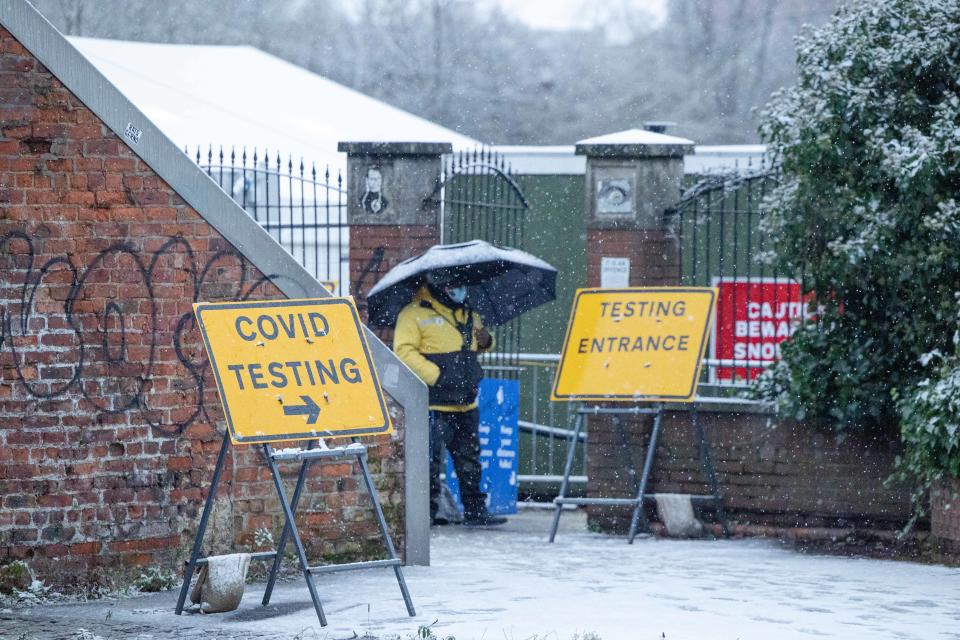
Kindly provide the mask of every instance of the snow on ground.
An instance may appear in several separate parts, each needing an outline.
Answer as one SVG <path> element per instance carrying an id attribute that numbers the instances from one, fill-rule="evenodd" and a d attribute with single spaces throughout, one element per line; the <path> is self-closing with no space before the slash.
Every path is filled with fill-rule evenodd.
<path id="1" fill-rule="evenodd" d="M 175 591 L 106 603 L 48 606 L 0 616 L 0 625 L 14 624 L 19 632 L 43 621 L 63 620 L 62 635 L 31 635 L 26 638 L 70 638 L 66 630 L 78 627 L 112 638 L 300 638 L 337 639 L 368 635 L 376 637 L 412 636 L 419 625 L 432 624 L 436 636 L 491 640 L 569 640 L 577 634 L 594 633 L 603 639 L 734 640 L 837 638 L 856 640 L 960 638 L 960 570 L 911 563 L 800 554 L 768 540 L 673 540 L 639 539 L 629 547 L 622 538 L 586 532 L 581 514 L 566 514 L 557 544 L 546 544 L 549 513 L 526 511 L 501 530 L 473 530 L 460 527 L 433 529 L 432 567 L 408 567 L 405 572 L 419 615 L 408 619 L 391 570 L 376 570 L 319 577 L 318 586 L 331 626 L 320 629 L 302 579 L 280 584 L 269 608 L 259 606 L 263 585 L 249 585 L 239 611 L 215 615 L 173 615 Z M 127 623 L 127 635 L 111 635 Z"/>

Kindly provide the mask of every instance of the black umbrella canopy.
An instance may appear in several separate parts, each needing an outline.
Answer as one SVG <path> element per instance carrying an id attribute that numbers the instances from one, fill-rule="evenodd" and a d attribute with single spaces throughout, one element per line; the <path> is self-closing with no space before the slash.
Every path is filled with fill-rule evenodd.
<path id="1" fill-rule="evenodd" d="M 367 297 L 369 323 L 374 326 L 391 327 L 395 325 L 399 312 L 409 303 L 429 272 L 439 272 L 468 287 L 467 304 L 480 314 L 486 324 L 493 326 L 501 325 L 538 306 L 555 299 L 556 269 L 543 260 L 521 250 L 494 246 L 481 240 L 448 245 L 435 245 L 422 254 L 404 261 L 392 269 L 372 288 Z"/>

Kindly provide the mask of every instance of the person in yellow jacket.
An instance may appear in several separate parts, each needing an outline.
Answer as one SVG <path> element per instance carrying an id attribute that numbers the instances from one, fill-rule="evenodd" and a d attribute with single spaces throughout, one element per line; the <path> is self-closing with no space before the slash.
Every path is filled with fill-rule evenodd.
<path id="1" fill-rule="evenodd" d="M 429 386 L 430 420 L 430 479 L 431 523 L 446 524 L 446 520 L 438 517 L 439 501 L 441 491 L 440 474 L 444 446 L 450 454 L 459 483 L 464 512 L 464 524 L 475 526 L 503 524 L 506 518 L 489 514 L 486 509 L 486 495 L 480 490 L 481 470 L 479 452 L 477 395 L 482 374 L 477 352 L 492 349 L 493 340 L 478 314 L 470 309 L 465 285 L 447 272 L 435 271 L 427 274 L 426 284 L 419 289 L 414 298 L 398 315 L 394 337 L 394 353 Z"/>

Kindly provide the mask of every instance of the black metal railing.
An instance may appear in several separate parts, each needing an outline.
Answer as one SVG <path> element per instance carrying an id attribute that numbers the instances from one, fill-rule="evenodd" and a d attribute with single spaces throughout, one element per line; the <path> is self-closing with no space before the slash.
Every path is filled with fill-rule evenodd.
<path id="1" fill-rule="evenodd" d="M 723 174 L 706 176 L 686 190 L 679 202 L 666 214 L 668 228 L 679 245 L 679 282 L 684 285 L 718 287 L 719 293 L 715 323 L 705 363 L 703 387 L 714 390 L 748 385 L 763 369 L 779 357 L 779 345 L 809 313 L 807 298 L 802 291 L 802 274 L 784 272 L 778 269 L 773 259 L 771 238 L 765 228 L 761 203 L 770 189 L 779 180 L 777 170 L 761 165 Z"/>
<path id="2" fill-rule="evenodd" d="M 504 157 L 488 148 L 477 148 L 470 151 L 461 151 L 444 157 L 436 190 L 432 197 L 440 203 L 442 238 L 445 244 L 481 239 L 496 245 L 524 249 L 526 214 L 529 204 Z M 485 366 L 489 376 L 517 379 L 519 372 L 517 357 L 522 349 L 522 320 L 517 318 L 493 330 L 497 347 L 496 357 Z"/>
<path id="3" fill-rule="evenodd" d="M 347 196 L 342 174 L 338 169 L 334 177 L 328 166 L 319 171 L 313 162 L 308 166 L 302 158 L 296 163 L 290 156 L 284 161 L 279 153 L 275 155 L 254 149 L 250 153 L 244 148 L 239 153 L 232 147 L 228 153 L 221 146 L 216 153 L 211 145 L 204 154 L 198 146 L 193 157 L 199 166 L 255 220 L 316 278 L 337 294 L 349 293 L 349 232 L 346 213 Z"/>

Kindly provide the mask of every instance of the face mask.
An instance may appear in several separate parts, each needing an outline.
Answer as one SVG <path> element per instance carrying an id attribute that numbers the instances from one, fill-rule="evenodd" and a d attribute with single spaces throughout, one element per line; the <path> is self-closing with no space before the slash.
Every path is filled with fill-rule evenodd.
<path id="1" fill-rule="evenodd" d="M 446 293 L 454 302 L 458 304 L 462 304 L 465 300 L 467 295 L 467 290 L 466 286 L 460 286 L 446 289 Z"/>

